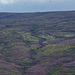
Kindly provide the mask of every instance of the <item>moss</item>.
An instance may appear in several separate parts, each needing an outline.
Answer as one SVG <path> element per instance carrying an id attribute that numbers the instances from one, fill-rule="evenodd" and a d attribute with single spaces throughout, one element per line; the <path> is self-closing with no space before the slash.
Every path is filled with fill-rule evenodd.
<path id="1" fill-rule="evenodd" d="M 18 33 L 23 37 L 23 39 L 27 41 L 31 41 L 38 42 L 40 40 L 36 37 L 31 35 L 31 33 L 27 32 L 28 33 L 22 32 Z"/>
<path id="2" fill-rule="evenodd" d="M 58 31 L 56 32 L 55 33 L 56 37 L 57 36 L 69 38 L 70 37 L 74 37 L 75 35 L 74 33 L 66 32 L 62 32 Z"/>
<path id="3" fill-rule="evenodd" d="M 11 51 L 7 50 L 9 49 L 3 49 L 5 50 L 1 50 L 1 54 L 6 55 L 8 57 L 12 57 L 13 56 Z"/>
<path id="4" fill-rule="evenodd" d="M 38 36 L 46 39 L 49 40 L 51 40 L 55 39 L 55 37 L 50 35 L 49 35 L 42 35 Z"/>
<path id="5" fill-rule="evenodd" d="M 8 31 L 13 31 L 20 30 L 20 28 L 7 28 Z"/>
<path id="6" fill-rule="evenodd" d="M 6 74 L 11 75 L 21 75 L 21 74 L 17 68 L 12 68 L 14 69 L 6 69 L 8 70 L 4 69 L 0 69 L 0 73 L 5 74 L 3 75 L 8 75 Z"/>
<path id="7" fill-rule="evenodd" d="M 18 60 L 15 60 L 19 62 L 31 63 L 32 62 L 31 59 L 30 60 L 27 56 L 26 58 Z"/>
<path id="8" fill-rule="evenodd" d="M 69 51 L 70 50 L 72 46 L 63 44 L 57 45 L 58 44 L 55 44 L 51 45 L 47 45 L 44 47 L 38 50 L 40 51 L 36 54 L 41 55 L 46 55 L 55 54 L 59 54 L 60 55 L 64 53 L 63 51 Z"/>
<path id="9" fill-rule="evenodd" d="M 59 75 L 59 72 L 58 71 L 52 74 L 53 75 Z"/>
<path id="10" fill-rule="evenodd" d="M 33 45 L 35 44 L 31 45 L 31 49 L 35 49 L 39 48 L 39 45 L 37 44 Z"/>

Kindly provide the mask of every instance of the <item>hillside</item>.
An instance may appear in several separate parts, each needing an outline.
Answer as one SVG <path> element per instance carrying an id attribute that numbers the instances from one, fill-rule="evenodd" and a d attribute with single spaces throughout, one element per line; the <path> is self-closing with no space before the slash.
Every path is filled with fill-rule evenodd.
<path id="1" fill-rule="evenodd" d="M 59 12 L 46 12 L 28 13 L 0 13 L 0 75 L 75 75 L 75 11 L 61 11 Z"/>

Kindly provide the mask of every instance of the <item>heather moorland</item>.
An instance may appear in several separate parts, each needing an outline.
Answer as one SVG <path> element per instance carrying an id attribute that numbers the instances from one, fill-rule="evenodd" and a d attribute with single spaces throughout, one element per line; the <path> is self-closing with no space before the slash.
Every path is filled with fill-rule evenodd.
<path id="1" fill-rule="evenodd" d="M 46 12 L 28 13 L 0 13 L 0 75 L 75 75 L 75 11 L 60 11 L 58 12 Z"/>

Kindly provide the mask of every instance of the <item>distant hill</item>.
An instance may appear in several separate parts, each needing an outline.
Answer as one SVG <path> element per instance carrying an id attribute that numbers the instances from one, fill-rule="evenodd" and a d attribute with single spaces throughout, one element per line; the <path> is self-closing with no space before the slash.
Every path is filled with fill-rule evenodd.
<path id="1" fill-rule="evenodd" d="M 0 13 L 0 75 L 75 75 L 75 11 L 60 11 L 58 12 L 46 12 L 28 13 Z"/>

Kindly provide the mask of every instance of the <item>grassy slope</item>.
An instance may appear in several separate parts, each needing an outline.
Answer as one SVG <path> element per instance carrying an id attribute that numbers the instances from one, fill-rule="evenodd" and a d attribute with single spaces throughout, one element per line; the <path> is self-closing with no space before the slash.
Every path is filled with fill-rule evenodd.
<path id="1" fill-rule="evenodd" d="M 75 65 L 74 67 L 75 61 L 75 11 L 69 11 L 65 12 L 51 12 L 33 13 L 20 14 L 10 13 L 0 13 L 0 74 L 13 75 L 74 75 L 75 73 Z"/>

